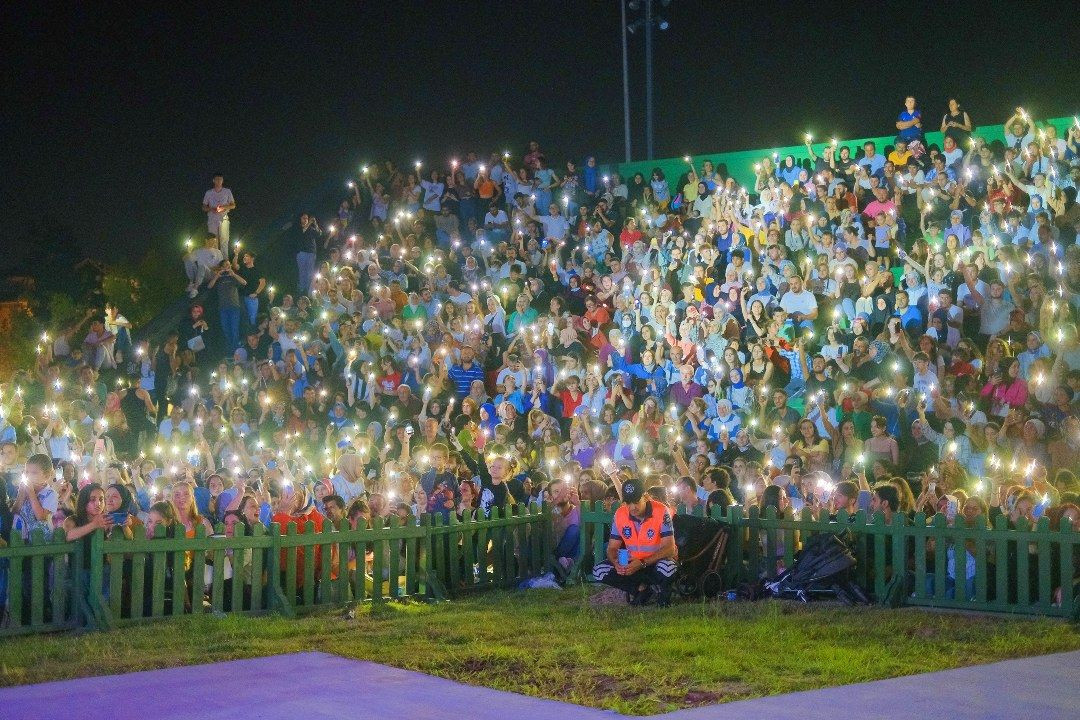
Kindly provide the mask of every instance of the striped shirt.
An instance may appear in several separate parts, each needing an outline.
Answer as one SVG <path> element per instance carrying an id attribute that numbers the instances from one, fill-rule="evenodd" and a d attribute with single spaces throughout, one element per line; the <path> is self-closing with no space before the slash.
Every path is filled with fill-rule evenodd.
<path id="1" fill-rule="evenodd" d="M 467 368 L 460 365 L 455 365 L 450 368 L 448 372 L 448 376 L 455 385 L 458 398 L 463 398 L 469 394 L 471 385 L 473 381 L 478 380 L 483 381 L 485 377 L 482 367 L 474 362 Z"/>

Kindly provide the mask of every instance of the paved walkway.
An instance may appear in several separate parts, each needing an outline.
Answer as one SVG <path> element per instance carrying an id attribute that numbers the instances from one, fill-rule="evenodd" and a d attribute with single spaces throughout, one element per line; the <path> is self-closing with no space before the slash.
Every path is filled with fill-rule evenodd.
<path id="1" fill-rule="evenodd" d="M 469 720 L 562 720 L 621 719 L 615 713 L 472 686 L 373 663 L 312 652 L 0 689 L 0 716 L 5 720 L 33 720 L 70 717 L 85 720 L 235 720 L 240 717 L 256 720 L 366 720 L 370 719 Z M 1080 651 L 940 672 L 684 710 L 656 717 L 666 720 L 776 720 L 781 718 L 858 720 L 862 718 L 980 720 L 1074 720 L 1080 716 Z"/>

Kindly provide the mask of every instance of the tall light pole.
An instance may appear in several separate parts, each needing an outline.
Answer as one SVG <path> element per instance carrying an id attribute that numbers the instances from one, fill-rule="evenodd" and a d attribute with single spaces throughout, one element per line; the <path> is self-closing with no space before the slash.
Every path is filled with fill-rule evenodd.
<path id="1" fill-rule="evenodd" d="M 646 154 L 649 159 L 655 156 L 654 139 L 654 93 L 653 70 L 653 29 L 666 30 L 670 27 L 670 22 L 663 17 L 654 14 L 654 0 L 620 0 L 624 29 L 623 33 L 624 113 L 628 118 L 629 112 L 626 30 L 632 33 L 640 29 L 644 29 L 645 61 L 645 119 L 646 129 L 645 136 Z M 643 17 L 639 16 L 630 26 L 626 24 L 627 3 L 631 11 L 644 10 Z M 671 6 L 671 0 L 659 0 L 662 9 Z M 627 148 L 629 148 L 629 136 L 627 131 Z M 624 123 L 629 127 L 628 119 Z"/>
<path id="2" fill-rule="evenodd" d="M 631 162 L 631 136 L 629 82 L 627 24 L 626 0 L 619 0 L 621 11 L 622 66 L 623 84 L 624 143 L 625 162 Z"/>
<path id="3" fill-rule="evenodd" d="M 653 27 L 653 0 L 644 0 L 645 12 L 645 94 L 646 116 L 646 148 L 647 158 L 651 159 L 655 157 L 654 152 L 653 86 L 653 51 L 652 47 Z"/>

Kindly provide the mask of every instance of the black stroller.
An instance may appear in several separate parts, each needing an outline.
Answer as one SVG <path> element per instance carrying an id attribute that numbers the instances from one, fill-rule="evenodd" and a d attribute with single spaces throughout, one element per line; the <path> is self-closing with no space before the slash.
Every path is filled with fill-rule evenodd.
<path id="1" fill-rule="evenodd" d="M 850 533 L 834 534 L 822 533 L 811 537 L 795 557 L 793 565 L 774 580 L 764 582 L 764 589 L 775 597 L 792 598 L 808 603 L 813 598 L 833 597 L 848 605 L 869 604 L 869 599 L 865 591 L 851 579 L 852 571 L 856 564 L 856 559 L 848 544 L 851 540 Z"/>
<path id="2" fill-rule="evenodd" d="M 680 514 L 673 517 L 675 542 L 678 549 L 679 565 L 672 587 L 672 592 L 677 596 L 685 598 L 696 597 L 714 597 L 724 590 L 722 574 L 726 563 L 727 548 L 730 531 L 726 524 L 714 519 Z"/>

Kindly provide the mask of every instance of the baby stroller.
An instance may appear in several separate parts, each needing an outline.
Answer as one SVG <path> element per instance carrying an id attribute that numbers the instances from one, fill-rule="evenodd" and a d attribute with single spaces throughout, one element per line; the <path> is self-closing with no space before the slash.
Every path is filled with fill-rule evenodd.
<path id="1" fill-rule="evenodd" d="M 805 603 L 816 597 L 833 597 L 848 605 L 869 604 L 869 599 L 865 591 L 851 579 L 851 572 L 856 564 L 856 559 L 843 536 L 851 533 L 838 534 L 822 533 L 812 536 L 795 557 L 793 566 L 775 579 L 764 583 L 764 588 L 775 597 L 793 598 Z"/>
<path id="2" fill-rule="evenodd" d="M 730 531 L 726 524 L 714 519 L 687 515 L 675 515 L 673 520 L 675 541 L 678 549 L 679 565 L 672 586 L 672 592 L 679 597 L 714 597 L 723 591 L 722 573 L 726 562 L 726 554 Z"/>

